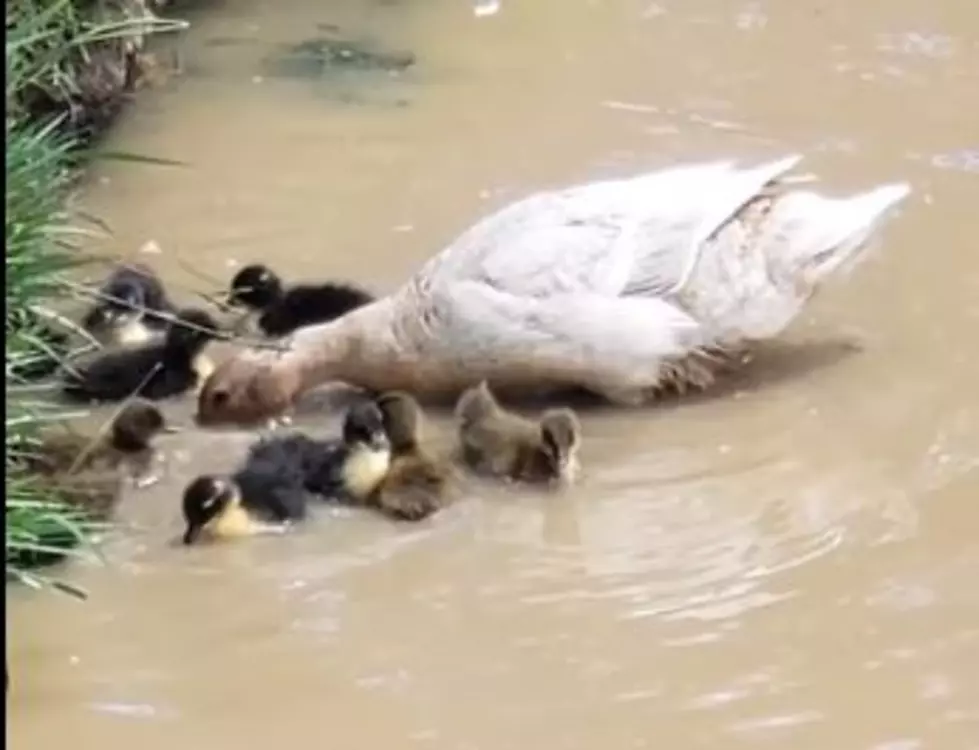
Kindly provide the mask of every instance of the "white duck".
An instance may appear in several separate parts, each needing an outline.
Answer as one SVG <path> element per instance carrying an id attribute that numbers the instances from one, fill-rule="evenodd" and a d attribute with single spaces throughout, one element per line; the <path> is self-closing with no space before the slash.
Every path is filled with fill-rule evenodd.
<path id="1" fill-rule="evenodd" d="M 776 336 L 785 329 L 824 280 L 857 264 L 886 215 L 911 192 L 907 184 L 890 184 L 847 198 L 828 198 L 800 187 L 788 174 L 802 159 L 795 155 L 748 169 L 729 161 L 695 164 L 531 195 L 476 223 L 393 294 L 328 323 L 298 330 L 285 353 L 245 351 L 219 367 L 200 392 L 198 417 L 202 424 L 253 422 L 283 413 L 303 391 L 336 379 L 374 390 L 405 390 L 424 398 L 451 397 L 484 378 L 500 392 L 579 385 L 620 404 L 641 404 L 665 386 L 704 388 L 712 382 L 720 364 L 752 342 Z"/>

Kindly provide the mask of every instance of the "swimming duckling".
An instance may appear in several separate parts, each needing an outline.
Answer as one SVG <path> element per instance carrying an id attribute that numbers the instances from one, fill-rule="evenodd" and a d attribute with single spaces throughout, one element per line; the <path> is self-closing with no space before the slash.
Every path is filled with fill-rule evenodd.
<path id="1" fill-rule="evenodd" d="M 145 487 L 158 479 L 149 473 L 158 454 L 151 443 L 158 434 L 177 431 L 174 427 L 168 425 L 161 411 L 152 404 L 138 400 L 126 405 L 114 419 L 107 433 L 93 440 L 86 436 L 68 433 L 47 436 L 27 457 L 26 463 L 31 470 L 44 476 L 55 477 L 90 471 L 115 471 L 121 468 L 129 468 L 138 487 Z"/>
<path id="2" fill-rule="evenodd" d="M 54 489 L 64 502 L 81 510 L 88 517 L 98 520 L 109 518 L 120 497 L 121 481 L 127 474 L 138 488 L 146 487 L 160 479 L 152 471 L 157 452 L 153 445 L 153 439 L 161 433 L 175 432 L 155 405 L 135 400 L 126 406 L 115 418 L 107 433 L 95 439 L 86 436 L 68 433 L 43 436 L 39 445 L 25 452 L 24 461 L 26 467 Z"/>
<path id="3" fill-rule="evenodd" d="M 232 279 L 229 298 L 231 306 L 243 306 L 260 313 L 257 324 L 266 336 L 281 337 L 289 334 L 301 327 L 331 321 L 344 315 L 352 310 L 374 301 L 373 295 L 353 285 L 341 283 L 328 282 L 314 285 L 297 285 L 286 288 L 278 275 L 265 265 L 255 264 L 241 269 Z"/>
<path id="4" fill-rule="evenodd" d="M 278 456 L 280 461 L 288 456 L 292 466 L 298 466 L 303 475 L 305 489 L 326 499 L 356 505 L 364 505 L 388 471 L 391 455 L 389 438 L 384 428 L 383 417 L 377 405 L 370 401 L 355 403 L 345 414 L 341 436 L 334 439 L 318 440 L 299 433 L 262 439 L 252 446 L 249 452 L 249 460 L 267 460 L 268 456 Z"/>
<path id="5" fill-rule="evenodd" d="M 580 446 L 580 425 L 574 412 L 568 408 L 548 409 L 536 422 L 505 410 L 498 403 L 484 381 L 461 394 L 455 410 L 458 426 L 462 461 L 477 473 L 527 483 L 571 483 L 578 471 L 577 453 Z"/>
<path id="6" fill-rule="evenodd" d="M 91 307 L 82 321 L 83 328 L 105 346 L 139 346 L 165 335 L 168 328 L 168 320 L 146 311 L 170 314 L 175 313 L 175 308 L 168 296 L 161 280 L 153 270 L 142 264 L 131 264 L 116 268 L 99 290 L 99 298 Z"/>
<path id="7" fill-rule="evenodd" d="M 248 459 L 243 467 L 230 476 L 225 477 L 210 475 L 201 476 L 191 482 L 185 490 L 182 501 L 183 514 L 186 525 L 183 542 L 186 546 L 195 543 L 202 533 L 211 538 L 228 539 L 285 531 L 289 522 L 302 520 L 306 517 L 307 493 L 304 487 L 304 476 L 298 464 L 288 455 L 274 456 L 268 453 L 262 459 Z"/>
<path id="8" fill-rule="evenodd" d="M 127 398 L 139 389 L 140 395 L 153 401 L 181 394 L 196 387 L 206 379 L 212 368 L 210 361 L 201 355 L 203 349 L 217 334 L 217 324 L 209 313 L 195 308 L 186 308 L 179 313 L 175 322 L 169 327 L 163 340 L 130 349 L 120 349 L 103 353 L 75 372 L 65 375 L 64 393 L 73 399 L 95 401 L 117 401 Z"/>
<path id="9" fill-rule="evenodd" d="M 385 429 L 391 444 L 391 462 L 385 477 L 371 497 L 371 504 L 387 515 L 402 520 L 417 521 L 429 516 L 448 504 L 451 484 L 451 471 L 449 466 L 430 457 L 419 445 L 422 427 L 422 412 L 416 400 L 405 392 L 386 392 L 376 399 L 383 416 Z"/>

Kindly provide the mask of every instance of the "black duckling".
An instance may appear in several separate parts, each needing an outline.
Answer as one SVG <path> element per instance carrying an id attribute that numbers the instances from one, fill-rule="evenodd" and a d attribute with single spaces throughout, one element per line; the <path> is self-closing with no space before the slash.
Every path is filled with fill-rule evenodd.
<path id="1" fill-rule="evenodd" d="M 250 452 L 242 468 L 227 477 L 209 475 L 198 477 L 185 488 L 182 505 L 186 528 L 182 543 L 189 545 L 197 541 L 201 534 L 217 539 L 231 539 L 264 533 L 285 531 L 287 522 L 300 521 L 306 518 L 308 494 L 305 485 L 306 473 L 297 453 L 283 441 L 266 441 L 262 450 Z"/>
<path id="2" fill-rule="evenodd" d="M 151 313 L 175 314 L 176 310 L 169 298 L 161 280 L 153 270 L 141 264 L 118 266 L 99 289 L 100 298 L 92 305 L 82 321 L 82 327 L 105 346 L 138 346 L 165 335 L 168 328 L 167 320 Z"/>
<path id="3" fill-rule="evenodd" d="M 382 412 L 374 402 L 365 401 L 354 404 L 345 414 L 340 438 L 319 440 L 298 433 L 262 439 L 251 447 L 248 460 L 267 460 L 267 456 L 289 456 L 293 464 L 300 467 L 306 490 L 325 499 L 353 505 L 364 505 L 388 471 L 391 456 L 389 439 L 384 427 Z"/>
<path id="4" fill-rule="evenodd" d="M 577 455 L 581 440 L 579 422 L 574 412 L 566 408 L 546 410 L 536 422 L 506 410 L 498 404 L 485 381 L 460 395 L 456 410 L 462 461 L 478 474 L 527 483 L 571 483 L 577 474 L 578 464 Z"/>
<path id="5" fill-rule="evenodd" d="M 420 445 L 423 418 L 420 406 L 412 396 L 403 392 L 388 392 L 379 396 L 376 401 L 383 415 L 385 430 L 391 443 L 391 461 L 386 475 L 371 497 L 370 503 L 384 514 L 400 520 L 417 521 L 432 515 L 450 502 L 452 472 L 450 466 L 429 456 Z"/>
<path id="6" fill-rule="evenodd" d="M 242 269 L 232 278 L 229 301 L 232 306 L 245 307 L 260 313 L 257 323 L 264 334 L 270 337 L 283 337 L 304 326 L 331 321 L 344 315 L 352 310 L 374 301 L 374 295 L 353 285 L 343 283 L 327 282 L 321 284 L 297 285 L 286 288 L 278 275 L 265 265 L 255 264 Z"/>
<path id="7" fill-rule="evenodd" d="M 138 391 L 146 399 L 157 400 L 181 394 L 197 387 L 205 380 L 213 368 L 209 360 L 202 356 L 203 348 L 217 336 L 218 325 L 209 313 L 195 308 L 188 308 L 181 311 L 161 341 L 129 349 L 120 349 L 103 353 L 75 372 L 65 374 L 64 393 L 73 399 L 91 401 L 120 401 Z"/>
<path id="8" fill-rule="evenodd" d="M 40 315 L 30 308 L 18 307 L 8 307 L 5 323 L 8 340 L 18 336 L 28 336 L 32 339 L 30 355 L 8 364 L 8 370 L 13 379 L 20 382 L 31 382 L 43 379 L 55 373 L 59 367 L 59 362 L 67 359 L 70 353 L 70 340 L 66 331 L 61 331 L 44 321 Z"/>
<path id="9" fill-rule="evenodd" d="M 158 407 L 143 401 L 135 401 L 126 405 L 114 419 L 108 431 L 94 440 L 85 436 L 67 433 L 45 436 L 39 445 L 27 454 L 25 462 L 29 469 L 57 485 L 69 503 L 80 507 L 96 518 L 107 518 L 118 497 L 115 480 L 122 470 L 128 472 L 138 487 L 147 487 L 159 478 L 151 472 L 158 454 L 152 442 L 159 434 L 177 431 L 166 420 Z M 111 493 L 93 495 L 89 490 L 99 484 L 93 480 L 101 475 L 110 477 Z M 79 484 L 88 488 L 80 492 L 73 491 L 77 476 L 83 480 Z"/>

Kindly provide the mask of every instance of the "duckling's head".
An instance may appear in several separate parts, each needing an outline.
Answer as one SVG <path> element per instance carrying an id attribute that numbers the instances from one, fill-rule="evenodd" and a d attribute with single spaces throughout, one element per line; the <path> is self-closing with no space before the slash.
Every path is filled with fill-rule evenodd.
<path id="1" fill-rule="evenodd" d="M 148 449 L 153 438 L 160 433 L 174 431 L 167 423 L 161 411 L 155 405 L 142 401 L 136 401 L 127 405 L 113 421 L 111 435 L 111 443 L 115 448 L 124 452 L 136 452 Z"/>
<path id="2" fill-rule="evenodd" d="M 348 410 L 344 419 L 342 433 L 344 443 L 350 447 L 363 447 L 373 452 L 390 450 L 390 441 L 384 427 L 384 420 L 381 410 L 375 402 L 371 401 L 361 403 L 357 403 Z"/>
<path id="3" fill-rule="evenodd" d="M 122 327 L 142 317 L 146 302 L 145 290 L 137 277 L 129 275 L 111 279 L 102 290 L 104 297 L 95 304 L 83 321 L 84 327 L 90 331 Z"/>
<path id="4" fill-rule="evenodd" d="M 182 506 L 186 528 L 183 538 L 184 545 L 190 545 L 197 541 L 200 534 L 209 523 L 240 503 L 240 491 L 230 479 L 207 475 L 199 477 L 191 482 L 184 491 Z"/>
<path id="5" fill-rule="evenodd" d="M 422 417 L 420 407 L 415 399 L 409 393 L 392 391 L 383 394 L 375 400 L 383 418 L 383 426 L 391 445 L 392 453 L 397 454 L 410 452 L 415 449 L 420 438 Z"/>
<path id="6" fill-rule="evenodd" d="M 499 409 L 498 404 L 489 387 L 488 383 L 484 380 L 477 385 L 470 388 L 461 394 L 455 408 L 455 416 L 460 425 L 464 429 L 489 417 L 496 413 Z"/>
<path id="7" fill-rule="evenodd" d="M 579 464 L 577 456 L 581 441 L 580 424 L 576 415 L 570 408 L 546 410 L 540 420 L 540 431 L 542 450 L 555 480 L 561 483 L 570 483 L 574 481 L 579 469 Z"/>
<path id="8" fill-rule="evenodd" d="M 219 326 L 215 319 L 207 312 L 198 308 L 185 308 L 179 312 L 167 331 L 165 345 L 169 352 L 177 352 L 184 354 L 196 355 L 209 342 L 218 336 Z"/>
<path id="9" fill-rule="evenodd" d="M 242 306 L 256 310 L 262 310 L 279 300 L 284 292 L 282 279 L 267 266 L 262 264 L 253 264 L 243 268 L 232 278 L 229 297 L 229 303 L 233 306 Z"/>

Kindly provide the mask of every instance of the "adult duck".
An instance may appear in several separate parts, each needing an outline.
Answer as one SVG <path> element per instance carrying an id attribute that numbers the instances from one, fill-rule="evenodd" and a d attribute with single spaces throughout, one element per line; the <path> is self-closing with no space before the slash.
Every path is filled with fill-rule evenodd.
<path id="1" fill-rule="evenodd" d="M 911 192 L 907 183 L 885 185 L 848 197 L 826 197 L 808 189 L 789 174 L 803 157 L 794 155 L 747 169 L 729 161 L 682 165 L 625 179 L 603 181 L 531 195 L 478 222 L 432 259 L 394 293 L 331 322 L 296 331 L 286 352 L 244 351 L 223 364 L 206 382 L 199 396 L 198 420 L 203 424 L 250 423 L 287 411 L 301 393 L 327 381 L 342 381 L 377 391 L 404 390 L 423 398 L 451 398 L 483 379 L 499 392 L 581 386 L 618 404 L 637 405 L 649 400 L 664 386 L 704 388 L 712 382 L 726 354 L 782 333 L 824 281 L 853 267 L 864 256 L 885 217 Z"/>

